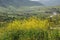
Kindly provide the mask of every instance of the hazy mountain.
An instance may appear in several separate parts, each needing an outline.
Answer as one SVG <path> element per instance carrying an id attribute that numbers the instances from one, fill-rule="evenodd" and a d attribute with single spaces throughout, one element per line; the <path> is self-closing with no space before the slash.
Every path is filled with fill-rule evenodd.
<path id="1" fill-rule="evenodd" d="M 20 6 L 39 6 L 44 5 L 40 3 L 35 1 L 23 0 L 0 0 L 0 6 L 5 6 L 5 7 L 10 5 L 19 7 Z"/>
<path id="2" fill-rule="evenodd" d="M 34 1 L 42 3 L 46 6 L 55 6 L 60 5 L 60 0 L 31 0 L 29 1 Z"/>
<path id="3" fill-rule="evenodd" d="M 48 6 L 53 6 L 60 5 L 60 0 L 47 0 L 49 1 L 45 0 L 47 1 L 42 1 L 42 3 Z M 40 2 L 41 2 L 41 1 L 40 0 Z"/>
<path id="4" fill-rule="evenodd" d="M 42 3 L 47 6 L 53 6 L 60 5 L 60 0 L 33 0 L 31 1 L 36 1 Z"/>

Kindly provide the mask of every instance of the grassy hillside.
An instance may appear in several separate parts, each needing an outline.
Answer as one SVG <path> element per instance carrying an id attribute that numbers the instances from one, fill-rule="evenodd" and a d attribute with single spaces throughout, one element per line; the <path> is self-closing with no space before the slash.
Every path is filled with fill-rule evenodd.
<path id="1" fill-rule="evenodd" d="M 24 7 L 19 8 L 15 8 L 11 6 L 7 8 L 0 7 L 0 40 L 60 40 L 60 7 L 57 6 L 53 7 L 42 7 L 38 6 L 30 7 L 26 7 L 22 8 Z M 58 14 L 53 14 L 53 12 L 56 12 Z"/>

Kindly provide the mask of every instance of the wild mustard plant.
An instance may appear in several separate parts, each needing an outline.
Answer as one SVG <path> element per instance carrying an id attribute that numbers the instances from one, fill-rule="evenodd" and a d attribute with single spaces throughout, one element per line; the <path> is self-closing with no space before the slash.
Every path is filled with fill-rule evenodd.
<path id="1" fill-rule="evenodd" d="M 42 20 L 32 17 L 27 20 L 19 21 L 21 20 L 16 20 L 11 23 L 8 24 L 7 30 L 9 30 L 14 29 L 12 30 L 17 29 L 15 30 L 22 29 L 33 29 L 31 28 L 36 29 L 37 28 L 44 29 L 48 28 L 49 24 L 48 26 L 48 20 Z"/>

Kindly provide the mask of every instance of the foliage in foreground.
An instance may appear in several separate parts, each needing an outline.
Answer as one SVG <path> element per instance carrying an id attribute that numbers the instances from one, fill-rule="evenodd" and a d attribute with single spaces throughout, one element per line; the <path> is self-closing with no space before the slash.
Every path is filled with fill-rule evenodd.
<path id="1" fill-rule="evenodd" d="M 26 19 L 22 20 L 16 20 L 12 22 L 8 22 L 10 23 L 6 24 L 6 27 L 4 27 L 0 28 L 0 40 L 59 40 L 60 38 L 60 31 L 56 29 L 52 30 L 54 29 L 49 29 L 49 25 L 50 27 L 49 22 L 46 18 L 46 20 L 41 20 L 35 17 L 31 17 L 31 18 L 24 20 Z"/>

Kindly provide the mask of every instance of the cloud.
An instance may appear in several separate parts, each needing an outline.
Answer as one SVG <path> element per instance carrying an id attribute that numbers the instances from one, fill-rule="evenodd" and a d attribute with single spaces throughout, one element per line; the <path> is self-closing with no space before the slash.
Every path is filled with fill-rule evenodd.
<path id="1" fill-rule="evenodd" d="M 49 0 L 39 0 L 42 1 L 51 1 Z"/>
<path id="2" fill-rule="evenodd" d="M 29 0 L 32 1 L 51 1 L 49 0 Z"/>
<path id="3" fill-rule="evenodd" d="M 41 1 L 39 0 L 29 0 L 32 1 Z"/>

